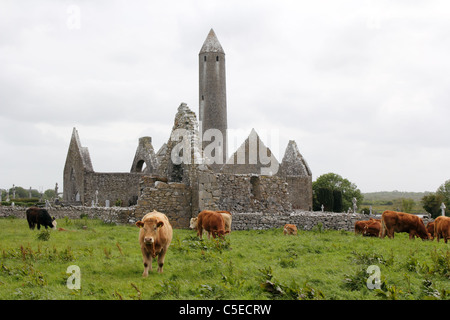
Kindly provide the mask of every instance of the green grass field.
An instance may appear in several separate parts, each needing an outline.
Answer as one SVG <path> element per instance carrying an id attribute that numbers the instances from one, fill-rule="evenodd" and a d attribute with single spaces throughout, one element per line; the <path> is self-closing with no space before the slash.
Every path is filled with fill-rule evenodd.
<path id="1" fill-rule="evenodd" d="M 393 299 L 450 299 L 450 244 L 408 239 L 406 234 L 396 234 L 395 239 L 362 238 L 350 232 L 322 230 L 319 226 L 312 231 L 300 231 L 298 236 L 284 236 L 281 229 L 240 231 L 234 231 L 223 241 L 199 240 L 194 231 L 175 229 L 172 243 L 167 254 L 163 274 L 156 273 L 156 260 L 148 278 L 142 278 L 143 265 L 138 240 L 138 228 L 134 226 L 119 226 L 102 223 L 98 220 L 80 220 L 58 219 L 58 226 L 69 231 L 50 230 L 47 235 L 44 231 L 29 230 L 25 219 L 0 218 L 0 299 L 93 299 L 97 300 L 132 299 L 230 299 L 243 300 L 266 299 L 324 299 L 328 300 Z M 68 289 L 67 280 L 71 275 L 65 272 L 70 265 L 77 265 L 81 271 L 81 290 Z M 367 280 L 374 284 L 372 280 L 375 275 L 366 272 L 369 265 L 379 266 L 381 289 L 368 289 Z"/>

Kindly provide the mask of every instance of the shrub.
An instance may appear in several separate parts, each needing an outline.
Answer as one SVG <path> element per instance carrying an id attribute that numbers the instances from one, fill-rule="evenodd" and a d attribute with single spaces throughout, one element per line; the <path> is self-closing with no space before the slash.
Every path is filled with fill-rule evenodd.
<path id="1" fill-rule="evenodd" d="M 50 231 L 48 230 L 45 230 L 41 231 L 41 232 L 37 234 L 36 238 L 38 239 L 36 240 L 44 241 L 48 241 L 50 238 Z"/>

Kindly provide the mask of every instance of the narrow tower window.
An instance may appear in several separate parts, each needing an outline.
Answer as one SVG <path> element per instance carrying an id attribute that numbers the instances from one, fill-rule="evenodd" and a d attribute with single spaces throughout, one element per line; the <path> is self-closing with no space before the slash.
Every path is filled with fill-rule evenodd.
<path id="1" fill-rule="evenodd" d="M 204 56 L 204 61 L 206 61 L 206 56 Z"/>
<path id="2" fill-rule="evenodd" d="M 261 190 L 260 181 L 258 176 L 252 176 L 250 179 L 251 187 L 250 191 L 254 199 L 259 200 L 261 200 Z"/>
<path id="3" fill-rule="evenodd" d="M 219 56 L 216 56 L 216 61 L 219 61 Z"/>
<path id="4" fill-rule="evenodd" d="M 201 96 L 202 102 L 204 99 L 204 95 Z"/>

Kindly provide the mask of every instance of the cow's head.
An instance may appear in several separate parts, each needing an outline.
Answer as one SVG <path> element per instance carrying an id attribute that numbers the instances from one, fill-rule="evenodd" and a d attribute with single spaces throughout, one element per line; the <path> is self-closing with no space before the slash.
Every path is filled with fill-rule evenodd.
<path id="1" fill-rule="evenodd" d="M 229 230 L 226 231 L 222 229 L 212 233 L 214 239 L 217 236 L 222 239 L 224 239 L 225 235 L 231 232 L 227 231 Z"/>
<path id="2" fill-rule="evenodd" d="M 145 219 L 144 221 L 137 221 L 136 224 L 142 231 L 141 232 L 143 239 L 144 244 L 149 245 L 154 245 L 155 242 L 158 234 L 158 229 L 162 227 L 164 224 L 164 222 L 156 218 L 152 217 L 152 218 Z"/>
<path id="3" fill-rule="evenodd" d="M 198 218 L 196 216 L 195 218 L 191 218 L 190 221 L 190 226 L 188 226 L 192 229 L 196 229 L 197 227 L 197 222 Z"/>
<path id="4" fill-rule="evenodd" d="M 56 219 L 53 215 L 52 220 L 52 225 L 53 227 L 51 228 L 56 229 L 57 224 Z"/>

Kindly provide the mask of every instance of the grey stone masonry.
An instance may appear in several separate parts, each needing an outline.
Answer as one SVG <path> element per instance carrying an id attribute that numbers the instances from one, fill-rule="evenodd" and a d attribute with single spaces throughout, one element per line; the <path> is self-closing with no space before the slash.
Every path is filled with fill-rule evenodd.
<path id="1" fill-rule="evenodd" d="M 232 212 L 232 230 L 260 230 L 276 228 L 281 228 L 287 223 L 296 225 L 299 230 L 311 230 L 320 224 L 324 230 L 341 230 L 353 232 L 355 222 L 371 218 L 379 218 L 379 216 L 372 216 L 356 213 L 342 213 L 307 211 L 296 210 L 285 213 L 280 213 L 242 212 L 240 213 Z M 140 211 L 139 206 L 135 206 L 126 208 L 120 207 L 95 207 L 71 206 L 69 207 L 53 207 L 48 209 L 49 214 L 57 219 L 62 219 L 65 217 L 72 219 L 79 219 L 82 214 L 88 217 L 102 220 L 109 223 L 124 224 L 133 224 L 143 216 L 147 211 Z M 5 217 L 13 216 L 17 218 L 25 219 L 25 214 L 26 208 L 20 207 L 10 207 L 0 206 L 0 218 Z M 188 224 L 173 215 L 177 210 L 181 211 L 184 209 L 174 204 L 174 211 L 160 211 L 167 214 L 172 225 L 176 228 L 188 228 Z M 182 197 L 184 189 L 179 184 L 175 186 L 170 187 L 166 184 L 161 184 L 159 190 L 161 194 L 170 193 Z M 431 220 L 427 215 L 422 218 L 425 225 Z M 190 219 L 190 215 L 187 212 L 183 219 Z M 28 228 L 26 221 L 24 221 L 24 228 Z"/>

